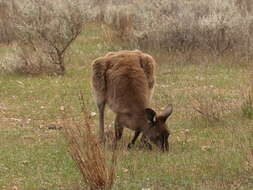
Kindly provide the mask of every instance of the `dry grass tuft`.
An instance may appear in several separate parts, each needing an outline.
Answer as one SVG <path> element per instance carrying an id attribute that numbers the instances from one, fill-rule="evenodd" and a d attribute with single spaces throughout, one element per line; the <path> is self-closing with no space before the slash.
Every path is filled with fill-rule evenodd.
<path id="1" fill-rule="evenodd" d="M 253 119 L 253 89 L 250 89 L 246 91 L 243 96 L 244 101 L 243 102 L 241 106 L 241 111 L 242 109 L 243 116 L 247 117 L 245 118 Z"/>
<path id="2" fill-rule="evenodd" d="M 108 162 L 109 158 L 106 154 L 103 147 L 98 138 L 96 134 L 91 129 L 92 125 L 92 121 L 84 106 L 83 105 L 84 121 L 78 123 L 73 120 L 65 120 L 64 130 L 66 139 L 67 137 L 69 148 L 69 152 L 75 162 L 81 173 L 85 182 L 89 186 L 91 190 L 100 189 L 110 189 L 114 182 L 115 177 L 116 157 L 116 153 L 117 152 L 113 151 L 111 161 L 111 163 Z"/>
<path id="3" fill-rule="evenodd" d="M 227 111 L 227 106 L 220 100 L 214 97 L 210 98 L 204 97 L 206 98 L 198 97 L 194 97 L 196 98 L 192 98 L 191 104 L 193 109 L 197 112 L 201 114 L 203 117 L 209 121 L 222 121 L 222 119 Z"/>
<path id="4" fill-rule="evenodd" d="M 248 168 L 247 166 L 247 169 L 249 171 L 253 171 L 253 149 L 248 151 L 246 160 Z"/>

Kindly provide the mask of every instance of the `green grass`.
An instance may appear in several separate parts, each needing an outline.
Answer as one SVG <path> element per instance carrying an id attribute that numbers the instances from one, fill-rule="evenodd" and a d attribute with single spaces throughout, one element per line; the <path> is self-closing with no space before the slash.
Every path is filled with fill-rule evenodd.
<path id="1" fill-rule="evenodd" d="M 170 153 L 150 152 L 140 149 L 136 146 L 133 150 L 127 152 L 126 145 L 132 132 L 125 130 L 124 137 L 120 145 L 118 167 L 116 173 L 116 182 L 113 189 L 188 189 L 241 189 L 246 190 L 253 189 L 253 180 L 252 176 L 253 168 L 248 166 L 248 162 L 253 163 L 247 156 L 253 148 L 253 121 L 243 117 L 240 106 L 243 101 L 242 91 L 248 88 L 250 82 L 249 77 L 250 71 L 249 66 L 234 65 L 212 62 L 204 64 L 181 63 L 183 59 L 177 57 L 172 59 L 170 54 L 151 51 L 158 63 L 157 82 L 152 105 L 159 111 L 164 106 L 169 103 L 174 104 L 174 113 L 167 123 L 171 131 L 170 144 Z M 84 92 L 84 96 L 90 112 L 96 111 L 90 85 L 90 64 L 93 59 L 109 51 L 127 48 L 128 45 L 115 38 L 108 38 L 108 29 L 89 25 L 69 50 L 66 61 L 67 73 L 61 77 L 43 75 L 37 76 L 28 76 L 16 74 L 0 74 L 0 189 L 9 189 L 15 185 L 22 190 L 53 189 L 77 189 L 84 185 L 80 175 L 67 151 L 66 143 L 61 130 L 49 130 L 45 127 L 51 124 L 62 125 L 60 106 L 64 106 L 72 116 L 82 119 L 80 104 L 78 97 L 80 91 Z M 203 102 L 217 100 L 219 104 L 211 109 L 215 112 L 220 112 L 221 106 L 226 108 L 221 117 L 221 121 L 209 121 L 194 111 L 192 101 L 199 96 Z M 107 126 L 113 123 L 113 114 L 107 110 L 107 117 L 106 122 Z M 10 46 L 6 51 L 2 46 L 0 52 L 9 52 Z"/>
<path id="2" fill-rule="evenodd" d="M 3 44 L 0 44 L 0 55 L 2 55 L 9 52 L 11 49 L 11 47 Z"/>

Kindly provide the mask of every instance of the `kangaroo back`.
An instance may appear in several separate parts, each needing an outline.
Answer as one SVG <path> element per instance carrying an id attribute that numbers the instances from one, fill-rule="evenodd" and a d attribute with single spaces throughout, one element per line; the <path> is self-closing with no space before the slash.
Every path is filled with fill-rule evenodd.
<path id="1" fill-rule="evenodd" d="M 125 51 L 112 52 L 108 53 L 103 57 L 94 60 L 92 67 L 93 70 L 92 83 L 96 98 L 97 103 L 106 102 L 109 106 L 114 112 L 123 112 L 136 111 L 139 109 L 143 109 L 149 106 L 149 104 L 152 94 L 154 86 L 155 80 L 154 75 L 155 65 L 155 61 L 151 56 L 140 51 Z"/>

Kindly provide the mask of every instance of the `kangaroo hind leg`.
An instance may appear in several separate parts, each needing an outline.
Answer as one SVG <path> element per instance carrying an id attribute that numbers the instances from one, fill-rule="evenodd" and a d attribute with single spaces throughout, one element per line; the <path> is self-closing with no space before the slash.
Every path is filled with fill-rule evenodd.
<path id="1" fill-rule="evenodd" d="M 93 90 L 97 104 L 99 115 L 99 136 L 101 141 L 104 142 L 105 142 L 104 126 L 104 113 L 106 101 L 106 76 L 106 71 L 107 63 L 103 58 L 99 58 L 95 60 L 94 60 L 92 64 L 92 84 Z"/>

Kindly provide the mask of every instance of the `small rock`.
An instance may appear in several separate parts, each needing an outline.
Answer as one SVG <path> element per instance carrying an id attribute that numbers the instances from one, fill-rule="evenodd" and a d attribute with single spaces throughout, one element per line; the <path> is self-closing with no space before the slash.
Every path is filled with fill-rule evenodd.
<path id="1" fill-rule="evenodd" d="M 27 119 L 26 124 L 29 124 L 31 121 L 31 119 Z"/>
<path id="2" fill-rule="evenodd" d="M 60 111 L 64 111 L 64 106 L 60 106 Z"/>
<path id="3" fill-rule="evenodd" d="M 53 124 L 45 126 L 47 129 L 52 130 L 61 130 L 62 128 L 62 126 L 57 126 Z"/>
<path id="4" fill-rule="evenodd" d="M 208 146 L 203 146 L 202 145 L 201 150 L 205 151 L 209 151 L 210 149 L 210 147 Z"/>
<path id="5" fill-rule="evenodd" d="M 124 168 L 123 170 L 125 173 L 128 172 L 128 169 Z"/>
<path id="6" fill-rule="evenodd" d="M 90 115 L 92 117 L 96 116 L 96 112 L 91 112 Z"/>
<path id="7" fill-rule="evenodd" d="M 26 160 L 25 160 L 21 162 L 23 163 L 22 164 L 26 165 L 30 162 Z"/>

